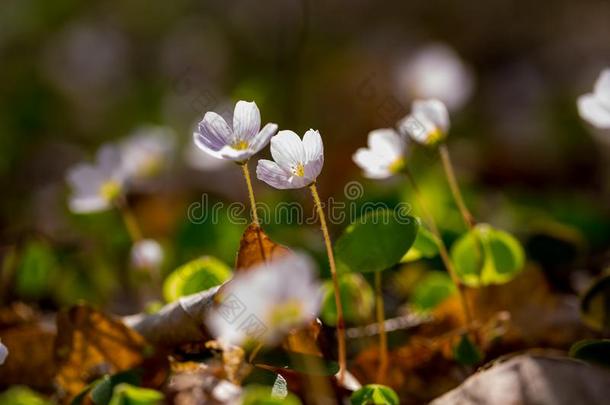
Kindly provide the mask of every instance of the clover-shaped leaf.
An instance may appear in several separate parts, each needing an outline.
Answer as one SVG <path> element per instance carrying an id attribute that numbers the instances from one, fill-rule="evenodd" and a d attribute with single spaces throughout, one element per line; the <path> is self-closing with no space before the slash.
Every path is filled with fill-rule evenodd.
<path id="1" fill-rule="evenodd" d="M 165 280 L 163 286 L 163 296 L 168 303 L 176 300 L 183 296 L 203 291 L 221 284 L 230 278 L 232 273 L 230 268 L 223 262 L 213 257 L 205 256 L 192 261 L 180 267 L 170 274 Z"/>
<path id="2" fill-rule="evenodd" d="M 478 224 L 474 229 L 463 236 L 454 244 L 451 250 L 451 254 L 458 276 L 464 284 L 473 287 L 477 287 L 494 284 L 502 284 L 511 280 L 523 269 L 525 258 L 524 250 L 518 240 L 508 233 L 494 228 L 487 224 Z"/>
<path id="3" fill-rule="evenodd" d="M 420 225 L 415 241 L 411 247 L 401 260 L 401 263 L 406 263 L 416 261 L 422 258 L 430 258 L 436 256 L 439 251 L 439 243 L 437 238 L 427 229 Z"/>
<path id="4" fill-rule="evenodd" d="M 347 273 L 339 276 L 339 286 L 341 301 L 350 305 L 344 305 L 344 321 L 351 323 L 359 323 L 367 320 L 371 317 L 374 305 L 374 293 L 371 287 L 362 275 L 357 273 Z M 323 286 L 324 295 L 321 313 L 321 317 L 326 325 L 336 326 L 336 307 L 334 295 L 333 285 L 331 280 L 327 280 Z"/>
<path id="5" fill-rule="evenodd" d="M 370 384 L 364 386 L 352 394 L 351 399 L 351 403 L 354 405 L 369 405 L 373 404 L 378 405 L 398 405 L 400 402 L 399 398 L 395 391 L 389 387 L 379 384 Z"/>
<path id="6" fill-rule="evenodd" d="M 359 218 L 346 228 L 344 232 L 335 244 L 335 254 L 340 271 L 364 272 L 372 272 L 385 270 L 398 263 L 415 241 L 419 225 L 415 217 L 402 215 L 398 212 L 386 209 L 380 209 L 368 213 Z"/>

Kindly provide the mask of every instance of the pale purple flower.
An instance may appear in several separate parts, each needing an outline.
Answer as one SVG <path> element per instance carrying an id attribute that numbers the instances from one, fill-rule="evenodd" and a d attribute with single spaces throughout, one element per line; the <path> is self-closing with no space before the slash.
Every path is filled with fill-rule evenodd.
<path id="1" fill-rule="evenodd" d="M 271 345 L 277 343 L 290 331 L 307 323 L 316 317 L 321 306 L 322 294 L 321 284 L 316 277 L 315 265 L 308 256 L 298 253 L 293 253 L 260 265 L 238 274 L 228 283 L 222 293 L 222 302 L 212 309 L 207 319 L 207 324 L 215 338 L 231 344 L 240 345 L 250 342 L 257 342 Z"/>
<path id="2" fill-rule="evenodd" d="M 273 187 L 279 189 L 292 189 L 305 187 L 315 182 L 322 169 L 324 161 L 323 144 L 319 131 L 310 129 L 305 134 L 302 140 L 294 131 L 285 130 L 281 131 L 271 139 L 271 154 L 274 160 L 259 160 L 256 172 L 258 178 Z"/>
<path id="3" fill-rule="evenodd" d="M 138 129 L 121 143 L 122 160 L 126 176 L 130 179 L 134 180 L 151 177 L 160 173 L 169 163 L 171 154 L 173 150 L 175 136 L 173 130 L 169 128 L 160 126 L 145 126 Z"/>
<path id="4" fill-rule="evenodd" d="M 404 134 L 408 134 L 413 140 L 421 144 L 428 145 L 433 145 L 441 141 L 446 137 L 450 127 L 449 113 L 445 105 L 441 101 L 434 99 L 414 101 L 412 105 L 411 114 L 401 120 L 398 124 L 399 131 Z"/>
<path id="5" fill-rule="evenodd" d="M 144 239 L 134 243 L 131 250 L 131 262 L 134 267 L 138 269 L 159 269 L 163 261 L 164 257 L 163 249 L 159 243 L 152 239 Z"/>
<path id="6" fill-rule="evenodd" d="M 239 162 L 244 162 L 265 147 L 278 128 L 277 124 L 269 123 L 260 129 L 261 119 L 259 110 L 255 102 L 238 101 L 235 107 L 232 127 L 227 123 L 223 117 L 214 112 L 207 112 L 198 126 L 198 130 L 193 134 L 195 144 L 204 151 L 214 157 Z"/>
<path id="7" fill-rule="evenodd" d="M 474 77 L 470 68 L 466 65 L 452 48 L 444 44 L 436 43 L 424 47 L 417 51 L 407 63 L 400 66 L 397 72 L 398 89 L 411 99 L 415 98 L 424 99 L 431 98 L 438 99 L 444 102 L 450 110 L 456 110 L 463 106 L 472 94 L 474 87 Z"/>
<path id="8" fill-rule="evenodd" d="M 368 133 L 368 148 L 359 148 L 353 156 L 353 160 L 363 171 L 364 176 L 373 179 L 380 179 L 387 178 L 397 173 L 404 168 L 405 162 L 405 154 L 407 146 L 406 140 L 393 129 L 378 129 Z"/>
<path id="9" fill-rule="evenodd" d="M 610 129 L 610 68 L 606 68 L 601 73 L 595 84 L 593 93 L 589 93 L 579 97 L 578 102 L 578 109 L 581 117 L 595 127 L 599 129 Z"/>
<path id="10" fill-rule="evenodd" d="M 69 206 L 72 211 L 76 213 L 87 213 L 105 210 L 111 207 L 113 203 L 122 195 L 125 178 L 125 174 L 122 163 L 121 154 L 118 148 L 113 145 L 105 145 L 98 151 L 95 164 L 81 163 L 69 169 L 67 176 L 67 180 L 72 189 L 72 193 L 69 200 Z"/>
<path id="11" fill-rule="evenodd" d="M 5 361 L 9 353 L 8 348 L 0 341 L 0 365 L 4 364 Z"/>

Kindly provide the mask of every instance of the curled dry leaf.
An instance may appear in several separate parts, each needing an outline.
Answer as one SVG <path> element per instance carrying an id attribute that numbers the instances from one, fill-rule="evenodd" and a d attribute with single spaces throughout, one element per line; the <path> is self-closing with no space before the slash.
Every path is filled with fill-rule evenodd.
<path id="1" fill-rule="evenodd" d="M 105 374 L 111 374 L 132 368 L 142 364 L 144 360 L 144 352 L 147 347 L 147 343 L 141 335 L 118 320 L 111 318 L 96 310 L 84 305 L 78 305 L 59 313 L 57 319 L 57 327 L 58 333 L 55 350 L 58 367 L 56 381 L 70 398 L 82 391 L 88 383 Z"/>
<path id="2" fill-rule="evenodd" d="M 244 270 L 261 263 L 271 260 L 289 252 L 288 248 L 273 241 L 269 237 L 258 224 L 252 223 L 245 230 L 240 241 L 240 246 L 237 255 L 235 267 L 236 271 Z"/>

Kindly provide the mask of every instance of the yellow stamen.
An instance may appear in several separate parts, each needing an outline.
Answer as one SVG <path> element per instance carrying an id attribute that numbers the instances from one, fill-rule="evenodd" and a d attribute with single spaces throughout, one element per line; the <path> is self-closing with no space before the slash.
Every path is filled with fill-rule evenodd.
<path id="1" fill-rule="evenodd" d="M 293 174 L 294 174 L 299 177 L 303 177 L 305 173 L 304 169 L 304 165 L 302 163 L 298 163 L 296 167 L 293 168 Z"/>
<path id="2" fill-rule="evenodd" d="M 233 149 L 238 150 L 244 150 L 248 148 L 249 146 L 249 145 L 248 141 L 242 140 L 238 140 L 231 145 Z"/>
<path id="3" fill-rule="evenodd" d="M 108 180 L 101 185 L 99 191 L 100 195 L 104 198 L 109 201 L 115 200 L 119 196 L 121 192 L 121 185 L 116 181 L 112 180 Z"/>
<path id="4" fill-rule="evenodd" d="M 294 300 L 281 304 L 274 309 L 270 316 L 270 322 L 271 326 L 280 326 L 294 322 L 300 320 L 302 313 L 302 305 L 300 301 Z"/>
<path id="5" fill-rule="evenodd" d="M 426 134 L 425 143 L 429 145 L 434 145 L 444 138 L 444 133 L 439 128 L 435 127 L 434 129 Z"/>
<path id="6" fill-rule="evenodd" d="M 401 171 L 405 166 L 405 161 L 403 158 L 399 158 L 390 164 L 388 168 L 391 173 L 397 173 Z"/>

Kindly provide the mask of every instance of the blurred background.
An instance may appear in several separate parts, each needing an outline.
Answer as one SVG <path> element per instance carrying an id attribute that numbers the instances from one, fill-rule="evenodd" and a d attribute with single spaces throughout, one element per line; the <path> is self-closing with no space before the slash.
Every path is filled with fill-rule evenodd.
<path id="1" fill-rule="evenodd" d="M 159 240 L 165 250 L 164 273 L 205 253 L 232 265 L 244 225 L 223 220 L 217 225 L 188 221 L 187 208 L 206 194 L 212 202 L 248 201 L 239 168 L 206 157 L 192 149 L 192 130 L 208 110 L 231 116 L 235 100 L 256 100 L 263 120 L 301 133 L 310 128 L 319 129 L 324 139 L 326 162 L 319 183 L 323 196 L 345 201 L 344 185 L 351 180 L 361 181 L 365 191 L 360 201 L 411 202 L 411 193 L 404 178 L 375 182 L 365 180 L 350 158 L 372 129 L 391 126 L 408 112 L 414 97 L 440 97 L 451 109 L 452 127 L 448 142 L 467 201 L 478 220 L 512 231 L 525 245 L 529 261 L 540 266 L 553 289 L 577 292 L 587 278 L 602 271 L 610 259 L 610 134 L 597 133 L 579 118 L 576 107 L 577 96 L 591 91 L 600 69 L 610 65 L 610 3 L 603 0 L 561 1 L 321 1 L 317 0 L 147 1 L 3 0 L 0 11 L 0 205 L 1 305 L 18 299 L 35 303 L 45 309 L 56 309 L 83 299 L 122 314 L 142 309 L 130 300 L 124 276 L 131 244 L 118 213 L 111 211 L 90 215 L 76 215 L 68 211 L 65 173 L 74 163 L 91 160 L 101 145 L 117 141 L 151 124 L 173 130 L 175 148 L 163 173 L 134 187 L 127 196 L 145 236 Z M 409 160 L 449 242 L 464 232 L 435 152 L 413 146 Z M 326 272 L 322 241 L 315 225 L 299 226 L 285 222 L 264 224 L 272 239 L 313 252 Z M 310 208 L 307 190 L 281 192 L 255 180 L 257 198 L 272 205 L 284 201 L 298 201 Z M 347 223 L 333 225 L 335 238 Z"/>

